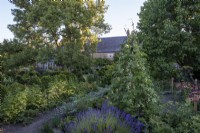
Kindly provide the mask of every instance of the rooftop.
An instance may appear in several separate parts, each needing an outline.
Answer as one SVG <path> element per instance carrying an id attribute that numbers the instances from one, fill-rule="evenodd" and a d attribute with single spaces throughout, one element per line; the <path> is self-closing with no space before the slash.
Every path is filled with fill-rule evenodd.
<path id="1" fill-rule="evenodd" d="M 121 50 L 121 45 L 124 44 L 127 39 L 127 36 L 119 36 L 117 37 L 110 37 L 100 38 L 100 41 L 97 46 L 97 53 L 106 53 L 117 52 Z"/>

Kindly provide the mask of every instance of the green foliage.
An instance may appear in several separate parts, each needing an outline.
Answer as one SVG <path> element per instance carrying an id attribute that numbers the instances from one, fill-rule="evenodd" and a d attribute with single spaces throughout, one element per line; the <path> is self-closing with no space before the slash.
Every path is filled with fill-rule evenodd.
<path id="1" fill-rule="evenodd" d="M 72 102 L 73 108 L 72 106 L 68 112 L 67 110 L 67 115 L 70 111 L 70 113 L 76 113 L 80 111 L 85 110 L 89 108 L 93 108 L 91 107 L 97 108 L 101 106 L 103 101 L 105 101 L 105 99 L 109 99 L 106 97 L 108 97 L 108 93 L 110 90 L 110 88 L 98 88 L 98 91 L 87 93 L 89 94 L 80 95 L 76 95 L 76 97 L 72 98 Z"/>
<path id="2" fill-rule="evenodd" d="M 157 114 L 155 115 L 151 115 L 149 119 L 149 122 L 146 124 L 149 125 L 148 129 L 150 132 L 157 133 L 163 133 L 161 132 L 165 133 L 164 132 L 166 133 L 170 133 L 174 131 L 171 127 L 169 127 L 171 126 L 166 123 L 161 120 L 163 120 L 162 117 L 161 117 Z"/>
<path id="3" fill-rule="evenodd" d="M 16 93 L 10 93 L 5 97 L 1 107 L 2 107 L 0 112 L 2 112 L 4 121 L 6 122 L 13 121 L 17 119 L 18 116 L 19 118 L 19 114 L 25 112 L 27 104 L 27 98 L 26 91 L 20 91 Z"/>
<path id="4" fill-rule="evenodd" d="M 103 59 L 99 58 L 100 59 L 94 59 L 94 63 L 93 66 L 94 64 L 92 71 L 88 77 L 89 77 L 89 82 L 93 82 L 97 83 L 98 86 L 104 87 L 111 84 L 112 75 L 113 69 L 114 71 L 115 64 L 114 62 L 107 59 Z"/>
<path id="5" fill-rule="evenodd" d="M 69 1 L 47 1 L 45 0 L 29 2 L 31 1 L 27 1 L 19 2 L 15 0 L 11 2 L 18 8 L 13 10 L 12 10 L 17 24 L 9 25 L 9 29 L 15 33 L 16 37 L 20 39 L 25 41 L 29 40 L 29 42 L 39 45 L 40 43 L 46 41 L 43 39 L 47 39 L 49 43 L 58 46 L 60 45 L 59 42 L 64 43 L 69 42 L 73 42 L 75 44 L 84 43 L 88 36 L 89 40 L 93 42 L 95 33 L 102 33 L 106 32 L 110 29 L 108 25 L 104 23 L 104 14 L 107 10 L 107 6 L 105 6 L 105 1 L 100 1 L 96 2 L 92 1 L 80 1 L 75 0 Z"/>
<path id="6" fill-rule="evenodd" d="M 50 1 L 43 0 L 37 1 L 30 1 L 26 0 L 20 2 L 16 0 L 9 1 L 14 4 L 16 8 L 11 11 L 14 17 L 15 24 L 7 26 L 15 34 L 15 39 L 11 40 L 4 40 L 4 42 L 0 44 L 0 64 L 1 62 L 0 71 L 0 88 L 0 114 L 1 112 L 0 119 L 4 122 L 20 122 L 24 121 L 30 117 L 34 116 L 45 108 L 52 107 L 73 95 L 79 93 L 85 94 L 85 93 L 96 89 L 96 85 L 90 82 L 80 83 L 80 84 L 76 81 L 84 81 L 83 74 L 87 74 L 91 71 L 91 67 L 93 62 L 90 55 L 95 49 L 98 39 L 97 35 L 103 33 L 110 31 L 110 26 L 104 22 L 104 13 L 106 12 L 107 8 L 104 1 L 91 1 L 93 0 L 85 1 L 78 0 Z M 54 59 L 57 65 L 62 66 L 61 71 L 51 71 L 39 73 L 35 71 L 35 67 L 38 62 L 45 62 L 50 59 Z"/>
<path id="7" fill-rule="evenodd" d="M 54 133 L 51 127 L 47 124 L 46 124 L 42 127 L 41 132 L 42 133 Z"/>
<path id="8" fill-rule="evenodd" d="M 97 88 L 96 84 L 87 82 L 80 82 L 78 86 L 80 94 L 81 92 L 84 93 L 88 93 L 92 91 L 95 91 Z"/>
<path id="9" fill-rule="evenodd" d="M 150 117 L 150 112 L 154 110 L 155 105 L 157 102 L 157 95 L 153 87 L 153 85 L 150 77 L 148 72 L 148 68 L 146 62 L 145 55 L 144 53 L 140 51 L 140 47 L 138 44 L 137 39 L 134 32 L 133 32 L 127 44 L 126 43 L 120 54 L 119 59 L 116 63 L 116 67 L 113 76 L 114 77 L 112 81 L 112 92 L 110 95 L 112 102 L 117 106 L 132 114 L 135 114 L 140 115 L 144 113 L 146 118 Z"/>
<path id="10" fill-rule="evenodd" d="M 91 1 L 93 0 L 86 1 L 76 0 L 66 1 L 68 0 L 60 1 L 48 1 L 44 0 L 36 1 L 26 1 L 20 2 L 13 0 L 15 1 L 9 1 L 17 7 L 11 11 L 14 16 L 14 20 L 17 24 L 9 25 L 8 27 L 14 34 L 21 44 L 22 48 L 22 52 L 12 59 L 9 63 L 12 63 L 12 60 L 16 58 L 23 58 L 20 60 L 24 61 L 24 59 L 31 58 L 33 62 L 37 59 L 37 62 L 45 62 L 51 59 L 54 59 L 57 65 L 65 66 L 64 67 L 65 70 L 75 73 L 79 78 L 90 66 L 91 62 L 91 53 L 93 53 L 96 47 L 95 45 L 98 41 L 98 35 L 110 31 L 110 26 L 104 22 L 104 14 L 107 10 L 107 6 L 105 5 L 105 1 Z M 28 49 L 24 49 L 25 46 L 29 46 Z M 18 62 L 18 64 L 22 64 L 22 62 Z M 15 62 L 12 66 L 16 66 Z M 26 45 L 22 45 L 23 44 L 28 44 Z"/>
<path id="11" fill-rule="evenodd" d="M 199 114 L 196 114 L 193 112 L 191 104 L 188 102 L 184 103 L 176 103 L 174 104 L 170 103 L 165 107 L 165 111 L 161 114 L 162 120 L 171 127 L 174 131 L 175 132 L 199 132 L 200 130 L 200 128 L 197 126 L 200 120 Z"/>
<path id="12" fill-rule="evenodd" d="M 61 118 L 58 116 L 56 116 L 56 117 L 52 119 L 51 123 L 50 123 L 53 128 L 59 128 L 59 127 L 61 123 L 62 118 Z"/>
<path id="13" fill-rule="evenodd" d="M 145 124 L 148 125 L 147 129 L 151 132 L 155 133 L 166 132 L 172 132 L 177 133 L 188 132 L 186 133 L 192 132 L 196 133 L 200 131 L 200 129 L 197 125 L 199 124 L 200 118 L 199 120 L 200 115 L 199 113 L 195 113 L 193 112 L 191 104 L 189 102 L 183 103 L 184 102 L 180 103 L 174 102 L 176 103 L 170 102 L 166 104 L 163 104 L 165 105 L 158 107 L 159 111 L 153 113 L 150 117 L 148 123 Z"/>
<path id="14" fill-rule="evenodd" d="M 200 1 L 190 1 L 186 0 L 182 1 L 178 0 L 147 0 L 144 4 L 139 14 L 140 20 L 138 27 L 140 31 L 140 40 L 143 45 L 143 49 L 147 56 L 147 60 L 150 65 L 151 71 L 154 78 L 161 79 L 165 79 L 173 76 L 177 76 L 177 70 L 175 66 L 178 65 L 182 69 L 185 67 L 191 68 L 194 70 L 199 70 L 200 59 L 199 61 L 200 54 L 199 49 L 200 47 L 199 43 L 200 41 L 198 31 L 199 33 L 200 18 L 199 9 Z M 185 74 L 189 75 L 190 71 Z"/>
<path id="15" fill-rule="evenodd" d="M 41 88 L 38 87 L 38 86 L 35 86 L 31 87 L 25 89 L 27 90 L 25 90 L 27 94 L 27 106 L 26 108 L 27 110 L 32 109 L 30 110 L 43 109 L 46 105 L 47 107 L 47 100 L 44 94 L 43 92 L 42 94 Z"/>
<path id="16" fill-rule="evenodd" d="M 94 61 L 94 65 L 97 67 L 102 67 L 107 65 L 111 65 L 112 63 L 113 62 L 107 59 L 100 58 L 96 58 Z"/>
<path id="17" fill-rule="evenodd" d="M 0 84 L 0 104 L 4 98 L 6 94 L 7 93 L 6 88 L 4 85 Z"/>
<path id="18" fill-rule="evenodd" d="M 24 74 L 20 74 L 19 72 L 18 78 L 19 79 L 17 79 L 19 83 L 24 84 L 32 85 L 36 84 L 40 85 L 41 83 L 41 78 L 40 80 L 39 76 L 36 71 L 30 71 L 32 70 L 25 72 L 22 73 Z"/>
<path id="19" fill-rule="evenodd" d="M 73 73 L 81 80 L 83 74 L 88 73 L 87 71 L 89 70 L 92 65 L 93 61 L 93 60 L 90 54 L 85 52 L 79 52 L 80 48 L 78 47 L 72 46 L 75 44 L 68 44 L 68 45 L 63 48 L 63 47 L 57 49 L 58 53 L 55 55 L 55 59 L 57 64 L 61 64 L 64 65 L 64 70 L 69 71 Z"/>
<path id="20" fill-rule="evenodd" d="M 114 62 L 113 64 L 109 65 L 107 65 L 99 68 L 101 69 L 97 70 L 98 80 L 100 86 L 110 85 L 111 83 L 112 78 L 113 74 L 112 76 L 115 66 Z"/>
<path id="21" fill-rule="evenodd" d="M 77 86 L 78 86 L 76 82 L 72 82 L 72 81 L 68 82 L 61 79 L 63 78 L 58 79 L 56 76 L 53 78 L 57 79 L 53 82 L 52 80 L 49 84 L 49 87 L 44 90 L 39 86 L 41 85 L 28 85 L 30 86 L 20 84 L 18 83 L 14 83 L 6 87 L 5 86 L 6 93 L 4 97 L 4 99 L 2 99 L 1 103 L 0 114 L 1 112 L 0 119 L 4 122 L 10 123 L 15 122 L 20 122 L 27 123 L 41 111 L 42 111 L 47 108 L 50 108 L 60 103 L 64 100 L 65 101 L 71 96 L 75 94 L 76 93 L 80 92 L 76 90 Z"/>
<path id="22" fill-rule="evenodd" d="M 8 73 L 9 71 L 13 71 L 13 72 L 18 68 L 23 67 L 21 66 L 26 67 L 35 63 L 36 60 L 35 57 L 37 55 L 37 51 L 31 47 L 28 46 L 21 43 L 17 40 L 13 39 L 15 40 L 9 40 L 11 41 L 6 40 L 2 43 L 0 47 L 1 57 L 1 69 L 3 73 Z"/>
<path id="23" fill-rule="evenodd" d="M 41 91 L 39 87 L 37 86 L 30 87 L 26 87 L 22 85 L 14 84 L 16 85 L 16 89 L 9 90 L 8 93 L 3 100 L 2 105 L 2 109 L 1 107 L 0 111 L 2 114 L 2 118 L 4 122 L 28 122 L 29 119 L 37 114 L 40 108 L 40 110 L 43 109 L 46 105 L 47 107 L 47 100 L 44 95 Z M 22 88 L 18 88 L 21 86 L 22 86 Z"/>
<path id="24" fill-rule="evenodd" d="M 52 80 L 52 77 L 50 76 L 42 76 L 41 79 L 41 85 L 43 89 L 45 89 L 49 88 L 49 84 Z"/>
<path id="25" fill-rule="evenodd" d="M 6 85 L 6 89 L 7 93 L 12 93 L 13 94 L 18 92 L 23 91 L 25 90 L 26 86 L 17 82 L 15 82 L 11 84 L 7 86 Z"/>
<path id="26" fill-rule="evenodd" d="M 69 96 L 74 94 L 75 93 L 73 88 L 71 88 L 71 87 L 67 81 L 58 81 L 60 82 L 55 82 L 51 84 L 49 89 L 47 90 L 48 100 L 49 103 L 48 103 L 50 106 L 56 103 L 62 99 L 67 99 L 68 96 L 69 98 Z"/>
<path id="27" fill-rule="evenodd" d="M 183 88 L 185 89 L 181 90 L 180 95 L 180 101 L 185 101 L 188 97 L 191 92 L 191 89 L 189 88 Z"/>

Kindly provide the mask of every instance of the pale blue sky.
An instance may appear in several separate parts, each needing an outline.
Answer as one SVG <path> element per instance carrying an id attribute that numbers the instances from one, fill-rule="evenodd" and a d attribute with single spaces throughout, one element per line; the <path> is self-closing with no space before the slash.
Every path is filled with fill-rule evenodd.
<path id="1" fill-rule="evenodd" d="M 106 22 L 110 24 L 112 27 L 112 29 L 109 34 L 103 35 L 104 37 L 113 36 L 121 36 L 126 35 L 124 29 L 125 28 L 133 29 L 132 28 L 131 23 L 134 22 L 136 27 L 136 25 L 139 19 L 137 15 L 140 11 L 140 8 L 145 0 L 106 0 L 106 4 L 110 6 L 109 7 L 107 13 L 105 14 L 105 18 Z M 4 39 L 8 39 L 13 38 L 13 34 L 7 29 L 7 25 L 9 24 L 13 24 L 13 17 L 10 10 L 14 8 L 14 6 L 7 1 L 9 0 L 0 0 L 0 42 L 4 41 L 2 40 Z"/>

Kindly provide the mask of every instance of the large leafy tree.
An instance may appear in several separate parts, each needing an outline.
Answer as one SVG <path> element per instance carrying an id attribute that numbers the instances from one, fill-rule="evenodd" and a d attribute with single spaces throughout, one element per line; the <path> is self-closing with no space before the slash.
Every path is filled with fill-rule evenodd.
<path id="1" fill-rule="evenodd" d="M 199 70 L 200 60 L 200 54 L 199 50 L 200 46 L 200 1 L 190 0 L 147 0 L 144 4 L 139 14 L 140 20 L 138 26 L 140 33 L 140 38 L 142 42 L 144 51 L 148 56 L 148 60 L 151 65 L 152 71 L 155 77 L 164 78 L 175 75 L 175 63 L 183 70 L 191 69 L 195 70 Z"/>
<path id="2" fill-rule="evenodd" d="M 63 65 L 71 70 L 73 61 L 74 62 L 79 64 L 73 64 L 75 66 L 86 66 L 80 62 L 87 62 L 90 52 L 95 49 L 95 45 L 91 45 L 97 43 L 98 39 L 98 35 L 110 30 L 110 26 L 104 22 L 104 13 L 106 12 L 107 8 L 104 0 L 100 0 L 96 1 L 92 0 L 19 0 L 10 0 L 17 8 L 12 10 L 12 14 L 14 15 L 14 21 L 17 23 L 7 26 L 14 34 L 17 39 L 24 44 L 26 44 L 34 49 L 39 49 L 38 60 L 41 61 L 46 61 L 53 58 L 55 59 L 57 63 Z"/>
<path id="3" fill-rule="evenodd" d="M 9 29 L 14 33 L 16 37 L 20 39 L 25 41 L 25 43 L 31 43 L 34 45 L 40 41 L 44 44 L 44 42 L 55 46 L 62 46 L 68 43 L 72 43 L 76 44 L 81 43 L 83 46 L 87 41 L 94 42 L 97 36 L 95 35 L 107 32 L 110 28 L 108 24 L 104 23 L 104 14 L 107 10 L 107 6 L 105 6 L 105 1 L 100 0 L 96 1 L 92 0 L 36 0 L 25 0 L 21 1 L 15 0 L 10 0 L 17 8 L 12 10 L 12 14 L 14 15 L 14 21 L 17 23 L 13 25 L 9 25 Z"/>

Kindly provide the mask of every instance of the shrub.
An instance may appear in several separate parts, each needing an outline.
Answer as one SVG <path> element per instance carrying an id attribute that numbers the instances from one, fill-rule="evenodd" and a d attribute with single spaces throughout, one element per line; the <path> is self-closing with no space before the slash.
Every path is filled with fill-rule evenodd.
<path id="1" fill-rule="evenodd" d="M 78 86 L 79 90 L 79 92 L 84 92 L 82 93 L 87 92 L 87 93 L 95 90 L 97 89 L 97 88 L 96 84 L 87 82 L 80 82 Z"/>
<path id="2" fill-rule="evenodd" d="M 46 106 L 47 104 L 47 100 L 43 93 L 42 93 L 40 88 L 38 87 L 40 86 L 34 86 L 30 87 L 27 87 L 25 91 L 26 91 L 27 97 L 27 105 L 26 109 L 28 110 L 29 109 L 33 110 L 38 109 L 40 109 Z"/>
<path id="3" fill-rule="evenodd" d="M 18 121 L 17 118 L 19 117 L 20 113 L 25 112 L 27 104 L 27 96 L 25 91 L 20 91 L 16 93 L 9 93 L 5 98 L 2 104 L 2 107 L 0 112 L 2 112 L 3 116 L 3 121 L 7 122 L 12 121 Z"/>
<path id="4" fill-rule="evenodd" d="M 74 120 L 68 124 L 67 124 L 66 128 L 66 132 L 73 133 L 81 133 L 85 132 L 94 133 L 101 133 L 105 132 L 108 133 L 117 132 L 122 133 L 120 132 L 131 133 L 138 133 L 142 132 L 144 128 L 144 124 L 143 124 L 135 117 L 133 117 L 129 114 L 127 114 L 112 106 L 108 106 L 107 102 L 105 102 L 102 106 L 100 110 L 98 109 L 90 109 L 87 111 L 78 113 Z"/>
<path id="5" fill-rule="evenodd" d="M 109 64 L 111 65 L 107 65 L 101 68 L 100 69 L 98 72 L 98 78 L 101 86 L 110 85 L 111 84 L 112 74 L 114 70 L 114 66 L 115 68 L 114 64 Z"/>
<path id="6" fill-rule="evenodd" d="M 112 64 L 112 61 L 111 61 L 107 59 L 101 58 L 97 58 L 94 60 L 94 64 L 96 67 L 100 67 Z"/>
<path id="7" fill-rule="evenodd" d="M 68 97 L 69 96 L 74 94 L 74 90 L 72 86 L 71 87 L 67 81 L 59 81 L 57 82 L 51 83 L 51 85 L 49 86 L 51 86 L 47 91 L 49 105 L 51 105 L 59 101 Z"/>
<path id="8" fill-rule="evenodd" d="M 200 131 L 199 122 L 200 124 L 200 114 L 196 113 L 193 112 L 191 105 L 189 101 L 185 102 L 187 103 L 177 103 L 170 102 L 168 103 L 160 109 L 160 114 L 157 114 L 157 116 L 152 116 L 149 123 L 152 127 L 153 132 L 157 133 L 164 132 L 171 132 L 180 133 L 184 132 L 188 133 L 193 132 L 191 133 L 196 133 Z"/>
<path id="9" fill-rule="evenodd" d="M 6 86 L 5 86 L 1 84 L 0 85 L 0 103 L 1 103 L 5 96 L 7 92 L 6 90 Z"/>
<path id="10" fill-rule="evenodd" d="M 25 90 L 25 85 L 21 84 L 17 82 L 13 82 L 13 83 L 6 87 L 6 90 L 9 94 L 9 92 L 12 93 L 10 92 L 14 93 L 18 93 L 17 92 Z"/>
<path id="11" fill-rule="evenodd" d="M 59 71 L 59 72 L 56 76 L 56 78 L 63 80 L 73 81 L 77 81 L 77 78 L 75 74 L 65 71 Z"/>
<path id="12" fill-rule="evenodd" d="M 54 133 L 51 127 L 47 124 L 46 124 L 42 127 L 41 132 L 42 133 Z"/>
<path id="13" fill-rule="evenodd" d="M 50 76 L 42 76 L 41 81 L 41 86 L 44 90 L 47 89 L 48 89 L 49 85 L 49 83 L 54 79 Z"/>
<path id="14" fill-rule="evenodd" d="M 32 85 L 35 84 L 41 84 L 41 79 L 39 77 L 39 73 L 34 70 L 29 70 L 31 71 L 21 71 L 17 74 L 16 78 L 19 83 Z"/>

